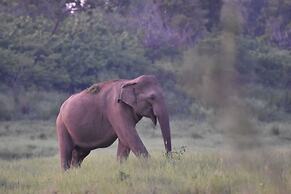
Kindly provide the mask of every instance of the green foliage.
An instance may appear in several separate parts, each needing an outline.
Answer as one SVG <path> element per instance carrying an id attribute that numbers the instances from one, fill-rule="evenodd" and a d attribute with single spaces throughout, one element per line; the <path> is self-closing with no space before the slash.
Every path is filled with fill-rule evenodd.
<path id="1" fill-rule="evenodd" d="M 223 63 L 223 54 L 221 50 L 221 31 L 223 26 L 220 22 L 222 1 L 206 0 L 185 1 L 171 0 L 143 1 L 137 2 L 128 0 L 120 2 L 115 0 L 105 1 L 88 1 L 82 8 L 80 1 L 76 1 L 75 11 L 63 8 L 67 5 L 62 1 L 49 3 L 45 0 L 24 2 L 17 0 L 0 2 L 1 17 L 0 28 L 0 83 L 8 87 L 2 91 L 1 103 L 8 102 L 0 108 L 1 119 L 10 119 L 23 109 L 25 102 L 21 101 L 21 94 L 27 90 L 56 90 L 72 93 L 99 81 L 120 78 L 132 78 L 138 75 L 150 73 L 158 75 L 164 88 L 171 114 L 197 112 L 198 117 L 205 117 L 207 108 L 201 108 L 191 102 L 189 96 L 199 97 L 200 91 L 206 89 L 200 87 L 204 67 L 209 68 L 218 63 Z M 275 89 L 285 90 L 289 89 L 291 84 L 290 51 L 275 47 L 289 48 L 290 10 L 290 2 L 286 0 L 278 2 L 274 0 L 249 0 L 239 3 L 244 34 L 236 40 L 238 50 L 235 54 L 239 83 L 254 83 Z M 290 113 L 290 96 L 288 92 L 272 98 L 275 105 Z M 181 85 L 177 84 L 177 72 L 182 79 L 191 81 L 182 85 L 190 88 L 185 93 L 181 89 Z M 40 117 L 46 118 L 50 117 L 49 108 L 44 108 L 48 105 L 44 103 L 37 108 L 43 109 Z M 196 65 L 184 69 L 181 60 L 187 58 L 186 63 Z M 212 72 L 212 76 L 217 76 L 220 72 Z M 209 87 L 208 91 L 220 92 Z M 145 38 L 151 45 L 146 45 Z M 271 41 L 273 45 L 267 44 Z"/>
<path id="2" fill-rule="evenodd" d="M 0 56 L 2 60 L 0 64 L 0 68 L 1 80 L 9 85 L 22 84 L 26 87 L 30 87 L 35 84 L 41 87 L 52 87 L 62 89 L 74 89 L 86 86 L 99 79 L 110 78 L 103 75 L 108 73 L 114 73 L 116 77 L 120 76 L 124 72 L 120 71 L 116 72 L 115 69 L 121 67 L 132 73 L 134 72 L 135 66 L 146 65 L 147 61 L 144 57 L 144 51 L 136 39 L 129 32 L 115 30 L 104 21 L 103 15 L 95 10 L 88 13 L 75 14 L 65 20 L 57 33 L 53 35 L 48 30 L 52 24 L 50 20 L 40 17 L 34 19 L 28 16 L 22 16 L 16 17 L 7 13 L 2 13 L 0 45 Z"/>
<path id="3" fill-rule="evenodd" d="M 285 89 L 291 86 L 291 78 L 290 74 L 291 70 L 291 51 L 280 49 L 270 46 L 264 42 L 242 37 L 237 37 L 236 40 L 237 50 L 235 58 L 235 65 L 239 80 L 243 82 L 261 84 L 267 87 L 280 88 Z M 194 49 L 186 51 L 184 54 L 185 63 L 189 65 L 185 70 L 180 73 L 185 73 L 190 70 L 189 68 L 193 68 L 191 73 L 194 73 L 195 84 L 199 84 L 202 79 L 203 71 L 201 75 L 201 68 L 208 68 L 211 66 L 218 65 L 219 60 L 224 57 L 221 53 L 221 37 L 214 35 L 204 39 L 197 44 Z M 195 64 L 191 67 L 190 67 L 190 63 Z"/>
<path id="4" fill-rule="evenodd" d="M 69 74 L 70 84 L 73 86 L 83 86 L 97 81 L 101 76 L 104 80 L 104 74 L 109 73 L 105 71 L 115 73 L 117 77 L 123 72 L 114 72 L 115 68 L 133 69 L 137 66 L 146 64 L 146 60 L 143 56 L 143 50 L 139 45 L 136 39 L 127 32 L 125 31 L 116 31 L 105 23 L 103 19 L 103 15 L 99 13 L 94 12 L 90 14 L 86 13 L 77 14 L 67 19 L 61 30 L 61 33 L 57 36 L 60 41 L 54 49 L 60 56 L 58 59 L 59 66 L 65 68 Z"/>
<path id="5" fill-rule="evenodd" d="M 290 33 L 291 19 L 290 21 L 291 15 L 291 4 L 290 0 L 279 0 L 281 1 L 273 0 L 252 0 L 245 6 L 249 8 L 246 15 L 247 15 L 245 30 L 248 35 L 252 35 L 253 37 L 257 37 L 268 42 L 270 42 L 279 47 L 289 49 L 291 48 Z"/>
<path id="6" fill-rule="evenodd" d="M 256 106 L 255 115 L 260 120 L 268 121 L 279 119 L 284 119 L 283 115 L 290 112 L 290 96 L 289 92 L 291 81 L 291 64 L 290 51 L 277 48 L 271 46 L 262 41 L 246 38 L 242 36 L 235 37 L 236 51 L 232 51 L 234 55 L 234 66 L 232 78 L 233 84 L 237 84 L 242 89 L 242 93 L 239 97 L 243 99 L 250 97 L 265 102 L 264 106 Z M 195 47 L 184 52 L 183 56 L 183 60 L 172 63 L 170 62 L 162 63 L 165 70 L 173 72 L 178 78 L 178 85 L 190 96 L 194 99 L 194 103 L 189 107 L 195 118 L 209 118 L 213 114 L 212 110 L 222 103 L 215 96 L 221 93 L 221 87 L 226 87 L 226 84 L 220 85 L 213 81 L 214 78 L 223 79 L 221 70 L 230 73 L 231 69 L 223 67 L 225 58 L 221 48 L 224 40 L 221 36 L 214 33 L 200 41 Z M 230 95 L 226 91 L 225 96 Z M 261 87 L 267 89 L 259 89 Z"/>
<path id="7" fill-rule="evenodd" d="M 195 42 L 197 38 L 205 29 L 206 20 L 206 16 L 207 12 L 205 7 L 202 7 L 202 1 L 198 0 L 186 0 L 182 1 L 178 0 L 156 0 L 155 2 L 159 6 L 160 13 L 163 18 L 165 25 L 171 28 L 176 29 L 178 35 L 184 38 L 191 43 Z"/>
<path id="8" fill-rule="evenodd" d="M 36 83 L 40 86 L 44 86 L 51 85 L 49 81 L 54 80 L 58 81 L 57 77 L 63 77 L 61 71 L 54 71 L 57 65 L 51 61 L 44 62 L 39 60 L 43 55 L 44 50 L 50 34 L 47 30 L 49 23 L 50 22 L 42 18 L 33 19 L 27 16 L 22 16 L 16 17 L 12 15 L 1 13 L 2 22 L 1 23 L 0 52 L 1 59 L 3 59 L 0 64 L 0 72 L 2 81 L 11 87 L 18 87 L 15 85 L 21 85 L 25 87 L 28 87 Z"/>
<path id="9" fill-rule="evenodd" d="M 206 12 L 206 18 L 207 20 L 206 25 L 206 29 L 211 32 L 213 32 L 217 30 L 219 26 L 220 17 L 220 13 L 222 6 L 223 5 L 222 0 L 201 0 L 200 2 L 202 7 Z"/>
<path id="10" fill-rule="evenodd" d="M 52 91 L 38 91 L 31 89 L 14 94 L 11 89 L 6 89 L 5 92 L 0 94 L 0 121 L 3 120 L 29 119 L 33 119 L 33 120 L 37 119 L 42 120 L 55 119 L 57 114 L 58 114 L 60 105 L 64 101 L 68 94 Z M 15 100 L 15 95 L 22 96 L 16 99 Z"/>
<path id="11" fill-rule="evenodd" d="M 169 157 L 169 160 L 173 160 L 171 161 L 175 162 L 183 159 L 183 155 L 185 154 L 187 146 L 181 146 L 181 147 L 177 149 L 175 148 L 171 153 Z M 167 157 L 167 154 L 166 155 Z"/>
<path id="12" fill-rule="evenodd" d="M 10 120 L 12 119 L 15 112 L 14 106 L 14 102 L 13 99 L 12 99 L 8 96 L 4 94 L 0 94 L 0 120 Z"/>
<path id="13" fill-rule="evenodd" d="M 291 78 L 290 74 L 291 70 L 291 52 L 287 50 L 284 50 L 269 46 L 262 42 L 250 39 L 243 39 L 245 38 L 239 40 L 239 48 L 237 62 L 237 66 L 238 70 L 242 75 L 246 75 L 245 80 L 249 80 L 254 81 L 268 87 L 282 88 L 286 88 L 290 87 L 291 82 Z"/>

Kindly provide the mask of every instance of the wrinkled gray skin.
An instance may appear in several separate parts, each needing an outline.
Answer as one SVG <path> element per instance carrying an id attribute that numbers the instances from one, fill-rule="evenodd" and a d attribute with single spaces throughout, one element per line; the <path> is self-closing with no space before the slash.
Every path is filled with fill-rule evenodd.
<path id="1" fill-rule="evenodd" d="M 118 138 L 117 158 L 121 161 L 127 158 L 131 150 L 137 156 L 141 156 L 148 157 L 148 153 L 135 128 L 136 125 L 142 117 L 147 117 L 151 119 L 156 126 L 157 119 L 161 127 L 165 148 L 168 154 L 171 150 L 171 139 L 168 113 L 165 104 L 162 90 L 156 78 L 150 75 L 144 75 L 132 80 L 117 80 L 109 81 L 93 85 L 88 89 L 74 95 L 67 99 L 61 107 L 56 122 L 59 147 L 62 168 L 65 170 L 72 166 L 76 167 L 80 166 L 84 158 L 89 154 L 91 150 L 98 148 L 108 147 Z"/>

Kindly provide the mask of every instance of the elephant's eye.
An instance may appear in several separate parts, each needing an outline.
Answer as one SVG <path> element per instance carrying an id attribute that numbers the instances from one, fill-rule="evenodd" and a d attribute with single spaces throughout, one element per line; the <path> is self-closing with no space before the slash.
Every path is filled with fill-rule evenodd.
<path id="1" fill-rule="evenodd" d="M 156 96 L 153 94 L 151 94 L 150 97 L 151 100 L 155 100 Z"/>

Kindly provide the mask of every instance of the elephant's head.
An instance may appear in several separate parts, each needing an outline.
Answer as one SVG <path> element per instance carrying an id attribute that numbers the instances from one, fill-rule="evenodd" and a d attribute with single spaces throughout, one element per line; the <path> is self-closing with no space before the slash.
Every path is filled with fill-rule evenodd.
<path id="1" fill-rule="evenodd" d="M 118 100 L 123 102 L 130 106 L 134 112 L 140 116 L 142 116 L 150 118 L 156 126 L 157 120 L 158 120 L 160 125 L 164 141 L 166 151 L 169 152 L 171 151 L 171 140 L 169 120 L 168 112 L 165 103 L 164 99 L 163 92 L 155 76 L 148 75 L 144 75 L 132 80 L 125 81 L 121 88 L 120 94 Z"/>

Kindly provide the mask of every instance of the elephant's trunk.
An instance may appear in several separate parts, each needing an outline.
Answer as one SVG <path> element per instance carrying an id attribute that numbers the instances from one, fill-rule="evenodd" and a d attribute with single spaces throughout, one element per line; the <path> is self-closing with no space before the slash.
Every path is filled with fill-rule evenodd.
<path id="1" fill-rule="evenodd" d="M 155 114 L 157 117 L 160 125 L 163 138 L 165 147 L 167 153 L 171 152 L 172 149 L 171 144 L 171 134 L 170 130 L 169 117 L 168 113 L 166 109 L 166 108 L 165 104 L 164 106 L 160 106 L 155 110 Z"/>

